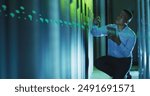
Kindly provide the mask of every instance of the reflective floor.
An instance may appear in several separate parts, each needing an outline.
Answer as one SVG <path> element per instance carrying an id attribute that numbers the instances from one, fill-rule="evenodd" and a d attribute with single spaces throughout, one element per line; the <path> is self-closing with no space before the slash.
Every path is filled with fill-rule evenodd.
<path id="1" fill-rule="evenodd" d="M 139 72 L 137 71 L 131 71 L 130 73 L 132 77 L 132 79 L 139 79 Z"/>
<path id="2" fill-rule="evenodd" d="M 91 79 L 111 79 L 111 77 L 105 73 L 101 71 L 94 67 L 92 75 L 91 74 Z"/>
<path id="3" fill-rule="evenodd" d="M 93 72 L 91 76 L 91 79 L 112 79 L 110 76 L 103 72 L 94 67 Z M 132 77 L 132 79 L 138 79 L 139 77 L 139 72 L 135 70 L 137 68 L 133 67 L 133 69 L 131 69 L 130 73 Z"/>

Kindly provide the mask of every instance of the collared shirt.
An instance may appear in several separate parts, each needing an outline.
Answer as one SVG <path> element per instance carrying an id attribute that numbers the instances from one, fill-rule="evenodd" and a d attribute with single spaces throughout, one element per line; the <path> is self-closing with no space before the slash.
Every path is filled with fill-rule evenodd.
<path id="1" fill-rule="evenodd" d="M 127 25 L 123 30 L 119 31 L 119 29 L 118 29 L 116 24 L 108 24 L 110 25 L 103 26 L 99 28 L 95 26 L 93 27 L 91 31 L 92 35 L 98 37 L 103 36 L 107 36 L 107 31 L 108 33 L 107 26 L 110 26 L 116 29 L 116 35 L 118 35 L 121 41 L 121 44 L 120 45 L 116 45 L 118 44 L 110 39 L 108 39 L 108 55 L 111 56 L 115 57 L 120 58 L 132 57 L 132 52 L 136 42 L 136 36 L 133 30 L 131 30 Z"/>

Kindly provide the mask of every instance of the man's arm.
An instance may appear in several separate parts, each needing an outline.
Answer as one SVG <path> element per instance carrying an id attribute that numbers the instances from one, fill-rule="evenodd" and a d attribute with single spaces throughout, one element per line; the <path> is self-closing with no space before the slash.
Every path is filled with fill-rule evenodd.
<path id="1" fill-rule="evenodd" d="M 120 48 L 121 49 L 117 51 L 119 51 L 126 57 L 128 57 L 133 49 L 135 45 L 136 41 L 136 36 L 133 36 L 128 39 L 125 45 L 123 42 L 123 39 L 120 35 L 120 39 L 121 43 L 118 45 Z"/>
<path id="2" fill-rule="evenodd" d="M 104 36 L 105 35 L 106 37 L 107 33 L 107 29 L 106 26 L 104 26 L 100 27 L 100 23 L 101 21 L 99 16 L 97 17 L 93 20 L 93 26 L 91 32 L 93 36 L 97 37 Z"/>
<path id="3" fill-rule="evenodd" d="M 100 27 L 94 26 L 93 27 L 91 31 L 92 35 L 96 37 L 101 37 L 99 36 L 107 35 L 107 30 L 106 26 L 103 26 L 99 28 Z"/>

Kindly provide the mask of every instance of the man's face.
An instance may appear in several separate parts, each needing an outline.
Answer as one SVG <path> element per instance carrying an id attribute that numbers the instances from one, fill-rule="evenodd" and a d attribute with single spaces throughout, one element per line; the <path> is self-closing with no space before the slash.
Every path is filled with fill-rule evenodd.
<path id="1" fill-rule="evenodd" d="M 128 17 L 127 13 L 124 11 L 120 11 L 122 12 L 118 15 L 120 16 L 117 16 L 116 20 L 116 24 L 119 25 L 125 25 L 123 24 L 127 23 Z"/>

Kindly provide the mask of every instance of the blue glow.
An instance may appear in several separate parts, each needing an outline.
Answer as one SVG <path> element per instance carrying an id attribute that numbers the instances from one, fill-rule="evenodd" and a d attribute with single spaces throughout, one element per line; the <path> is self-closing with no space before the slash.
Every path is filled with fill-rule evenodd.
<path id="1" fill-rule="evenodd" d="M 28 15 L 29 20 L 32 21 L 33 18 L 32 15 Z"/>
<path id="2" fill-rule="evenodd" d="M 77 27 L 76 26 L 83 28 L 81 29 L 85 29 L 85 26 L 88 26 L 88 24 L 84 22 L 82 26 L 82 24 L 78 24 L 73 21 L 72 22 L 60 20 L 58 19 L 59 20 L 55 20 L 47 18 L 42 18 L 41 16 L 43 15 L 39 14 L 40 18 L 39 16 L 39 20 L 43 23 L 47 23 L 48 24 L 50 20 L 50 23 L 54 24 L 54 23 L 63 25 L 63 24 L 67 26 Z M 16 14 L 21 14 L 19 13 L 25 14 L 26 13 L 25 10 L 26 8 L 24 6 L 20 6 L 20 9 L 22 10 L 15 10 L 15 12 L 15 13 L 11 13 L 9 13 L 12 18 L 16 17 L 15 16 L 15 14 L 16 13 Z M 33 16 L 30 14 L 29 14 L 26 16 L 30 19 L 27 20 L 33 21 Z M 3 10 L 6 11 L 7 7 L 6 5 L 2 5 Z M 31 13 L 36 15 L 38 13 L 34 10 L 30 11 L 33 12 Z M 20 15 L 18 18 L 19 19 L 21 19 Z M 8 16 L 6 13 L 5 16 Z M 26 20 L 28 19 L 23 19 Z M 23 16 L 22 18 L 24 18 Z M 38 21 L 37 19 L 36 21 Z M 23 12 L 20 12 L 21 11 Z"/>
<path id="3" fill-rule="evenodd" d="M 20 6 L 21 11 L 22 10 L 25 10 L 24 6 Z"/>
<path id="4" fill-rule="evenodd" d="M 10 15 L 13 19 L 15 16 L 15 14 L 14 13 L 10 13 Z"/>
<path id="5" fill-rule="evenodd" d="M 6 11 L 7 7 L 6 5 L 2 5 L 3 10 Z"/>
<path id="6" fill-rule="evenodd" d="M 21 12 L 18 10 L 16 10 L 16 13 L 19 14 Z"/>

